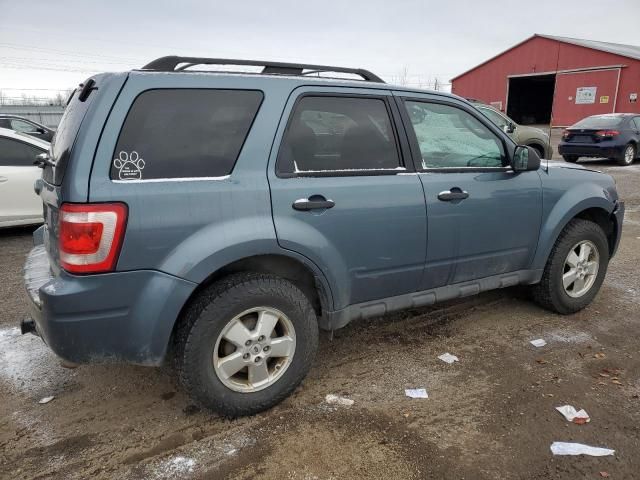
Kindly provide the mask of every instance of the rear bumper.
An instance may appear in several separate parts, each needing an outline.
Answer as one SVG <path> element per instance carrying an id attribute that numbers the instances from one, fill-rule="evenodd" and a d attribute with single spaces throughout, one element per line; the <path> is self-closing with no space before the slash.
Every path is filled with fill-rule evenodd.
<path id="1" fill-rule="evenodd" d="M 561 143 L 558 147 L 558 153 L 561 155 L 572 155 L 584 157 L 611 158 L 617 158 L 623 155 L 625 145 L 619 146 L 601 146 L 597 144 L 575 144 Z"/>
<path id="2" fill-rule="evenodd" d="M 196 284 L 158 271 L 137 271 L 81 276 L 75 276 L 62 272 L 57 277 L 51 274 L 48 255 L 42 246 L 36 246 L 29 255 L 25 267 L 25 285 L 30 301 L 30 313 L 36 325 L 36 332 L 59 357 L 74 363 L 121 362 L 145 365 L 159 365 L 163 361 L 174 324 Z"/>

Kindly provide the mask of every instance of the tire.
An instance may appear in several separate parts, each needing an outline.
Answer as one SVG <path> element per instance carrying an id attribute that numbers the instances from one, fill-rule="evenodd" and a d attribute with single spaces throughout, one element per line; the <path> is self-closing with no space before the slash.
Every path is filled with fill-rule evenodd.
<path id="1" fill-rule="evenodd" d="M 609 258 L 608 241 L 601 227 L 595 223 L 584 219 L 572 219 L 559 236 L 548 258 L 541 281 L 532 287 L 533 298 L 538 304 L 547 309 L 560 314 L 567 314 L 574 313 L 584 308 L 591 302 L 598 292 L 606 274 Z M 569 252 L 582 242 L 595 247 L 598 259 L 588 263 L 597 263 L 597 273 L 592 276 L 593 282 L 585 292 L 579 295 L 580 291 L 576 291 L 577 283 L 571 284 L 567 290 L 563 283 L 563 277 L 571 268 L 567 265 Z M 590 282 L 588 274 L 584 284 L 585 288 Z M 573 292 L 569 291 L 573 288 Z"/>
<path id="2" fill-rule="evenodd" d="M 316 353 L 318 342 L 318 329 L 316 315 L 307 297 L 293 284 L 277 276 L 251 273 L 243 273 L 232 275 L 204 290 L 187 309 L 175 337 L 177 354 L 176 365 L 180 381 L 187 392 L 196 402 L 229 418 L 254 414 L 272 407 L 290 395 L 308 373 Z M 258 317 L 266 311 L 264 324 L 268 324 L 274 317 L 278 318 L 274 333 L 260 343 Z M 251 381 L 249 369 L 259 366 L 267 369 L 269 383 L 261 386 Z M 240 371 L 224 380 L 222 364 L 227 355 L 235 357 L 233 371 L 241 361 L 245 363 Z M 285 357 L 268 357 L 267 348 L 273 353 L 277 351 L 276 342 L 286 338 L 292 355 Z M 251 347 L 239 347 L 244 341 L 242 335 L 251 334 L 254 342 Z M 247 329 L 231 327 L 239 322 Z M 233 343 L 225 338 L 235 338 Z M 294 341 L 291 347 L 291 336 Z"/>
<path id="3" fill-rule="evenodd" d="M 579 157 L 574 155 L 563 155 L 563 159 L 567 162 L 571 163 L 575 163 L 578 161 Z"/>
<path id="4" fill-rule="evenodd" d="M 622 166 L 627 166 L 632 165 L 636 156 L 637 150 L 635 144 L 629 143 L 625 148 L 622 154 L 617 160 L 618 164 Z"/>

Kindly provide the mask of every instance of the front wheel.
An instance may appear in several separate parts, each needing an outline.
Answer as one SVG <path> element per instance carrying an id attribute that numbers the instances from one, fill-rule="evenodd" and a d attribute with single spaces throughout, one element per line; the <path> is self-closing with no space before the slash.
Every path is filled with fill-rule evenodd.
<path id="1" fill-rule="evenodd" d="M 573 219 L 564 229 L 557 240 L 547 261 L 541 282 L 533 287 L 533 297 L 536 302 L 545 308 L 561 314 L 568 314 L 576 312 L 587 306 L 593 299 L 599 290 L 605 276 L 609 260 L 608 241 L 601 227 L 595 223 L 584 219 Z"/>
<path id="2" fill-rule="evenodd" d="M 622 155 L 618 160 L 618 164 L 622 166 L 628 166 L 633 163 L 636 156 L 636 147 L 632 144 L 628 144 L 625 149 Z"/>
<path id="3" fill-rule="evenodd" d="M 283 400 L 297 387 L 309 370 L 317 349 L 318 331 L 316 315 L 307 297 L 296 287 L 286 280 L 276 276 L 259 274 L 235 274 L 208 288 L 194 301 L 184 317 L 177 334 L 179 377 L 187 392 L 199 403 L 228 417 L 251 415 L 271 407 Z"/>

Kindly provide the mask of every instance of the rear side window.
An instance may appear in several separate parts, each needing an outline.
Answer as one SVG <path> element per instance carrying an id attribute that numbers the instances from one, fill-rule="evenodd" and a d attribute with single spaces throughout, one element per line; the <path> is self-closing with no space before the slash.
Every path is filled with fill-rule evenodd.
<path id="1" fill-rule="evenodd" d="M 141 180 L 183 178 L 221 177 L 231 173 L 263 98 L 262 91 L 186 89 L 147 90 L 137 97 L 126 118 L 119 137 L 112 162 L 110 175 L 113 180 Z"/>
<path id="2" fill-rule="evenodd" d="M 16 140 L 5 138 L 0 138 L 0 166 L 34 166 L 34 162 L 36 161 L 36 156 L 44 152 L 44 150 L 39 149 L 36 147 Z"/>
<path id="3" fill-rule="evenodd" d="M 279 152 L 278 163 L 278 174 L 284 174 L 310 172 L 347 172 L 351 171 L 396 169 L 400 168 L 400 159 L 390 118 L 385 101 L 377 98 L 361 98 L 318 96 L 305 96 L 298 102 L 291 117 Z"/>

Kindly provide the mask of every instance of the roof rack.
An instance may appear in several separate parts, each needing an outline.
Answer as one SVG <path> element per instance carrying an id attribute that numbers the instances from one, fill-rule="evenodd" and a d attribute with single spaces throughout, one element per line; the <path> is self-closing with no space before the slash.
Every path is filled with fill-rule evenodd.
<path id="1" fill-rule="evenodd" d="M 288 75 L 305 75 L 328 72 L 348 73 L 357 75 L 366 81 L 384 83 L 382 79 L 368 70 L 342 67 L 315 65 L 249 60 L 219 59 L 212 58 L 169 56 L 165 56 L 152 61 L 143 67 L 142 70 L 169 72 L 182 71 L 193 66 L 200 65 L 227 65 L 260 66 L 264 67 L 261 74 Z"/>

